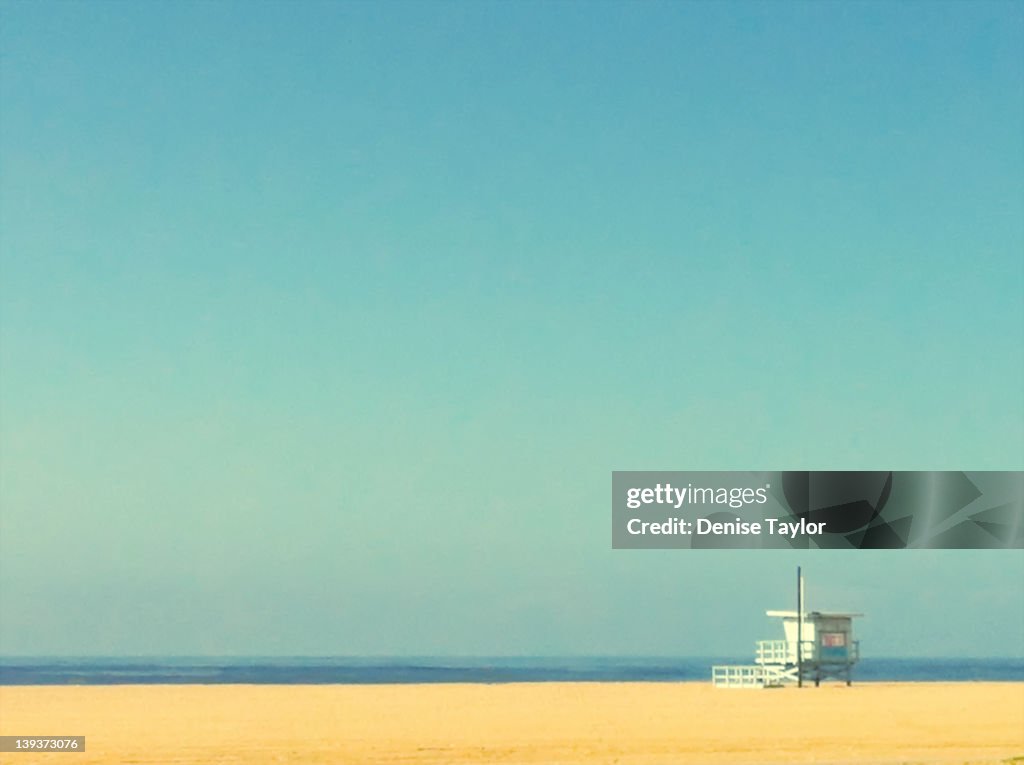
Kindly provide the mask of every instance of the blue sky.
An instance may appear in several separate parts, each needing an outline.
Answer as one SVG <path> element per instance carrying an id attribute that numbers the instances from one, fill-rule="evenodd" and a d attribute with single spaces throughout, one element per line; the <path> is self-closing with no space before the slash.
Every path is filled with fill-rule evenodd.
<path id="1" fill-rule="evenodd" d="M 679 553 L 612 551 L 607 537 L 612 469 L 1021 469 L 1024 465 L 1024 10 L 1016 3 L 4 3 L 0 38 L 0 602 L 0 654 L 402 654 L 745 653 L 802 562 L 826 606 L 865 610 L 864 650 L 887 655 L 1007 654 L 1024 639 L 1024 557 L 1018 553 Z"/>

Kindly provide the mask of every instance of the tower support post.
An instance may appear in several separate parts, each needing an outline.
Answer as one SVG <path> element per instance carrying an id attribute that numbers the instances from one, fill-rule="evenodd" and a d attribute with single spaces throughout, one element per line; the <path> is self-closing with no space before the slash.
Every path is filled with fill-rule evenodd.
<path id="1" fill-rule="evenodd" d="M 801 567 L 797 566 L 797 643 L 796 647 L 797 661 L 797 675 L 798 687 L 802 688 L 803 682 L 803 656 L 802 639 L 803 605 L 803 592 Z"/>

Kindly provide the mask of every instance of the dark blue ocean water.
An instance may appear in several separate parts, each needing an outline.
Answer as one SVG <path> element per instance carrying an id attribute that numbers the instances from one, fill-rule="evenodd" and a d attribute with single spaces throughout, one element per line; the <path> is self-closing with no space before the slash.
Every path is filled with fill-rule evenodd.
<path id="1" fill-rule="evenodd" d="M 0 659 L 0 685 L 219 684 L 356 684 L 473 682 L 486 683 L 571 681 L 710 681 L 712 664 L 750 664 L 750 658 L 587 657 L 583 658 L 443 658 L 433 657 L 411 658 L 196 658 L 12 658 Z M 904 659 L 864 658 L 855 668 L 854 681 L 1024 681 L 1024 659 Z"/>

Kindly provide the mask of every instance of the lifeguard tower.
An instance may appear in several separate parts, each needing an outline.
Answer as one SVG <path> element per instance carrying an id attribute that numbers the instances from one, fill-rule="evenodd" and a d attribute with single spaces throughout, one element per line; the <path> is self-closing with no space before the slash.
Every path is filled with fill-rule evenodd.
<path id="1" fill-rule="evenodd" d="M 794 611 L 766 611 L 768 616 L 782 619 L 784 639 L 757 641 L 755 663 L 751 665 L 721 665 L 712 667 L 712 680 L 715 687 L 779 687 L 793 684 L 800 686 L 811 679 L 817 687 L 823 679 L 844 679 L 847 685 L 852 684 L 852 669 L 859 659 L 859 642 L 853 638 L 853 618 L 863 616 L 858 613 L 813 611 L 808 613 L 803 610 L 803 580 L 798 570 L 798 609 Z"/>

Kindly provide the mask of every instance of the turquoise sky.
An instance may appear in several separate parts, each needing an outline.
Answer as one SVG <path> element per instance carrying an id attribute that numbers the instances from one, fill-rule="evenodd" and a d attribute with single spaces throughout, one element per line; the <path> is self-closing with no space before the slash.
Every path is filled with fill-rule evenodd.
<path id="1" fill-rule="evenodd" d="M 877 655 L 1009 654 L 1024 646 L 1024 556 L 1018 552 L 832 553 L 611 551 L 609 493 L 612 469 L 1024 469 L 1024 8 L 1018 3 L 502 3 L 407 3 L 3 3 L 0 47 L 0 654 L 746 654 L 766 626 L 763 609 L 788 605 L 794 565 L 805 565 L 813 606 L 864 610 L 863 651 Z"/>

